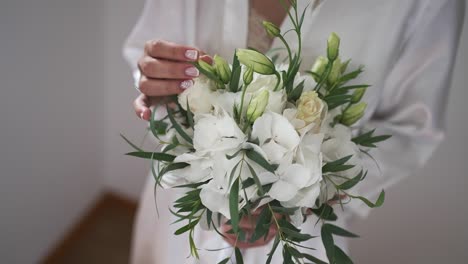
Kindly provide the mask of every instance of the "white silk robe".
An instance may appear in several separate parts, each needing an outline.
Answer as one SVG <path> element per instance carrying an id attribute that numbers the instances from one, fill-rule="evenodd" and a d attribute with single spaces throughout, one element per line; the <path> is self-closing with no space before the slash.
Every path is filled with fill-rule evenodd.
<path id="1" fill-rule="evenodd" d="M 372 154 L 380 165 L 380 170 L 369 160 L 369 175 L 353 192 L 375 200 L 380 190 L 389 187 L 422 166 L 428 159 L 444 137 L 444 117 L 450 81 L 465 9 L 463 0 L 380 1 L 372 0 L 326 0 L 308 10 L 303 28 L 303 69 L 309 69 L 317 56 L 326 54 L 326 40 L 332 31 L 337 32 L 341 39 L 341 59 L 352 58 L 351 69 L 365 64 L 365 72 L 354 82 L 372 84 L 364 98 L 368 105 L 366 114 L 357 125 L 358 130 L 368 127 L 377 128 L 378 134 L 392 134 L 392 138 L 382 144 Z M 124 54 L 136 74 L 137 60 L 141 56 L 145 40 L 162 39 L 183 44 L 193 45 L 211 54 L 219 54 L 230 59 L 235 48 L 245 47 L 247 38 L 248 0 L 148 0 L 141 17 L 128 38 L 124 48 Z M 196 263 L 209 264 L 216 263 L 232 253 L 231 248 L 214 253 L 206 250 L 228 246 L 216 233 L 199 231 L 196 237 L 197 245 L 200 249 L 200 260 L 188 259 L 189 251 L 187 236 L 173 236 L 176 226 L 170 224 L 173 219 L 167 209 L 177 195 L 171 190 L 160 191 L 158 195 L 160 216 L 156 215 L 153 191 L 153 180 L 149 179 L 143 194 L 135 228 L 131 263 L 142 264 Z M 244 251 L 245 264 L 260 264 L 264 262 L 271 245 Z M 342 226 L 348 217 L 354 214 L 365 217 L 370 210 L 361 203 L 354 200 L 340 216 Z M 317 249 L 314 254 L 326 260 L 320 238 L 310 240 L 307 245 Z M 315 219 L 311 219 L 302 226 L 305 232 L 316 234 L 320 227 L 313 228 Z M 272 263 L 277 264 L 282 262 L 279 247 Z M 292 27 L 288 19 L 280 26 L 283 32 Z M 300 11 L 310 1 L 298 0 Z M 291 44 L 296 42 L 293 34 L 288 34 L 287 39 Z M 272 46 L 282 46 L 277 39 Z M 345 241 L 337 241 L 345 249 Z"/>

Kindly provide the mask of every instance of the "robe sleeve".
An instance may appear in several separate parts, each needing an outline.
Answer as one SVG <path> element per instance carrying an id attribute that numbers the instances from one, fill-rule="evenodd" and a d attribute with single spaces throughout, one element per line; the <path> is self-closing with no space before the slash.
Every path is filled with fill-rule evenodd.
<path id="1" fill-rule="evenodd" d="M 194 18 L 194 10 L 196 7 L 196 0 L 146 0 L 142 13 L 139 19 L 125 42 L 123 49 L 123 54 L 130 66 L 132 71 L 136 86 L 140 77 L 140 74 L 137 65 L 138 60 L 143 54 L 145 43 L 150 40 L 160 39 L 182 44 L 186 44 L 188 38 L 191 38 L 195 21 Z"/>
<path id="2" fill-rule="evenodd" d="M 371 150 L 371 154 L 375 160 L 363 155 L 364 166 L 369 168 L 368 176 L 349 193 L 361 195 L 375 201 L 382 189 L 386 189 L 423 166 L 443 139 L 445 127 L 445 115 L 452 73 L 464 16 L 464 1 L 454 0 L 445 1 L 428 1 L 412 28 L 408 26 L 410 31 L 403 40 L 401 54 L 388 74 L 383 87 L 378 108 L 368 123 L 364 125 L 364 130 L 368 131 L 373 128 L 377 128 L 376 135 L 387 134 L 393 136 L 388 140 L 379 144 L 377 149 Z M 364 218 L 370 211 L 366 205 L 357 199 L 353 199 L 349 206 L 350 211 Z"/>

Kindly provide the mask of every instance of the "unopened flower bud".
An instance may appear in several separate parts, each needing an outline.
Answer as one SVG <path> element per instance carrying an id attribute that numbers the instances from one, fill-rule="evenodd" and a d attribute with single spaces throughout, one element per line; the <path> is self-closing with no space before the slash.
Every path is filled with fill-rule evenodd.
<path id="1" fill-rule="evenodd" d="M 216 71 L 214 67 L 206 62 L 202 60 L 199 60 L 198 63 L 201 69 L 202 68 L 204 70 L 213 74 L 216 75 Z"/>
<path id="2" fill-rule="evenodd" d="M 267 21 L 263 21 L 263 25 L 267 33 L 270 37 L 276 37 L 280 36 L 281 32 L 279 28 L 274 24 L 270 22 Z"/>
<path id="3" fill-rule="evenodd" d="M 334 84 L 339 78 L 341 74 L 341 65 L 342 67 L 341 60 L 338 58 L 333 61 L 332 68 L 328 76 L 328 81 L 330 84 Z"/>
<path id="4" fill-rule="evenodd" d="M 271 75 L 276 73 L 276 69 L 273 63 L 268 57 L 261 53 L 254 50 L 244 49 L 238 49 L 236 52 L 239 62 L 244 65 L 252 67 L 254 72 L 265 75 Z"/>
<path id="5" fill-rule="evenodd" d="M 268 104 L 269 98 L 269 91 L 267 90 L 263 90 L 253 98 L 250 103 L 247 110 L 247 117 L 249 121 L 253 123 L 255 120 L 263 114 Z"/>
<path id="6" fill-rule="evenodd" d="M 326 67 L 328 63 L 328 59 L 322 56 L 319 56 L 315 61 L 312 67 L 311 72 L 316 73 L 312 75 L 314 76 L 313 77 L 316 82 L 319 82 L 320 80 L 321 75 L 325 72 Z"/>
<path id="7" fill-rule="evenodd" d="M 359 102 L 362 98 L 365 93 L 366 89 L 367 88 L 358 88 L 357 90 L 356 88 L 352 95 L 351 102 L 352 103 L 354 104 Z"/>
<path id="8" fill-rule="evenodd" d="M 367 104 L 364 102 L 362 102 L 357 104 L 353 105 L 345 110 L 342 116 L 341 123 L 347 126 L 350 126 L 357 122 L 360 118 L 361 119 L 364 114 Z"/>
<path id="9" fill-rule="evenodd" d="M 251 67 L 247 67 L 247 68 L 243 75 L 243 81 L 245 85 L 249 85 L 252 82 L 253 78 L 253 68 Z"/>
<path id="10" fill-rule="evenodd" d="M 231 78 L 231 70 L 229 66 L 229 65 L 225 59 L 217 55 L 215 55 L 214 58 L 214 67 L 216 71 L 218 76 L 221 80 L 222 82 L 226 84 L 229 83 L 229 82 Z"/>
<path id="11" fill-rule="evenodd" d="M 340 38 L 339 37 L 336 33 L 332 32 L 328 39 L 327 46 L 327 56 L 330 61 L 332 61 L 336 59 L 338 57 L 339 53 Z"/>

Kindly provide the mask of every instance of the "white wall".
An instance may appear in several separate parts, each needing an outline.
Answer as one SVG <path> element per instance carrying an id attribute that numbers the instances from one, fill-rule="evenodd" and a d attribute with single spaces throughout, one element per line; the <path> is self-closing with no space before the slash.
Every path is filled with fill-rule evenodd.
<path id="1" fill-rule="evenodd" d="M 102 185 L 104 122 L 104 75 L 102 70 L 105 66 L 104 43 L 103 2 L 91 0 L 51 0 L 11 1 L 0 2 L 0 170 L 1 174 L 0 195 L 0 262 L 19 264 L 36 263 L 78 218 L 96 197 Z"/>
<path id="2" fill-rule="evenodd" d="M 144 182 L 147 177 L 149 169 L 148 163 L 143 160 L 122 155 L 133 150 L 119 135 L 121 133 L 128 137 L 135 143 L 139 144 L 144 137 L 145 124 L 134 114 L 132 104 L 138 93 L 133 86 L 133 82 L 129 66 L 123 59 L 121 50 L 124 42 L 127 36 L 136 22 L 142 10 L 144 0 L 105 0 L 107 5 L 104 24 L 106 29 L 106 66 L 105 70 L 106 80 L 106 128 L 105 145 L 106 149 L 104 179 L 105 183 L 108 188 L 135 199 L 139 197 Z"/>

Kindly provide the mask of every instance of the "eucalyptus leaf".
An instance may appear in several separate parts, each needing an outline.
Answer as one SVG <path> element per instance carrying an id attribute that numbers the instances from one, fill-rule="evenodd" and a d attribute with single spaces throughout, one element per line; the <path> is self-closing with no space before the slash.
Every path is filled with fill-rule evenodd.
<path id="1" fill-rule="evenodd" d="M 174 115 L 172 110 L 167 106 L 167 110 L 169 119 L 170 119 L 171 123 L 174 128 L 182 138 L 186 141 L 191 144 L 193 144 L 192 138 L 183 130 L 179 123 L 175 120 Z"/>
<path id="2" fill-rule="evenodd" d="M 160 161 L 172 162 L 175 158 L 176 156 L 170 154 L 157 152 L 149 152 L 141 151 L 137 151 L 135 152 L 130 152 L 125 154 L 125 155 L 142 158 L 147 159 L 152 159 Z"/>
<path id="3" fill-rule="evenodd" d="M 246 156 L 251 160 L 255 162 L 262 167 L 267 170 L 271 172 L 273 172 L 277 169 L 278 165 L 272 165 L 258 153 L 254 150 L 252 149 L 250 149 L 246 151 Z"/>
<path id="4" fill-rule="evenodd" d="M 134 144 L 122 134 L 119 135 L 131 146 L 137 151 L 140 152 L 144 152 L 144 150 L 143 150 Z"/>
<path id="5" fill-rule="evenodd" d="M 334 249 L 334 242 L 332 234 L 328 229 L 326 225 L 323 225 L 321 229 L 321 235 L 322 241 L 326 251 L 326 254 L 330 262 L 330 263 L 334 263 L 334 254 L 335 256 Z"/>
<path id="6" fill-rule="evenodd" d="M 244 263 L 242 254 L 239 248 L 237 247 L 236 246 L 235 251 L 236 264 L 242 264 Z"/>
<path id="7" fill-rule="evenodd" d="M 354 238 L 360 237 L 359 236 L 348 231 L 342 228 L 332 224 L 327 223 L 323 225 L 334 235 L 345 237 L 349 237 Z"/>
<path id="8" fill-rule="evenodd" d="M 353 262 L 346 254 L 342 249 L 335 245 L 334 252 L 335 250 L 335 263 L 338 264 L 353 264 Z"/>
<path id="9" fill-rule="evenodd" d="M 229 206 L 231 218 L 231 223 L 232 227 L 236 234 L 239 230 L 239 226 L 238 226 L 240 218 L 239 215 L 239 178 L 237 178 L 234 182 L 231 188 L 229 196 Z"/>

